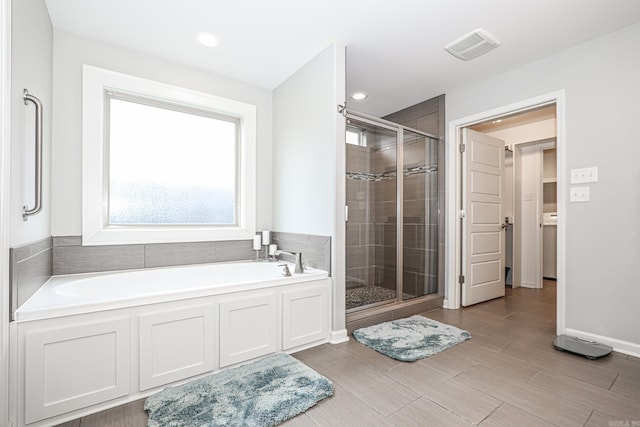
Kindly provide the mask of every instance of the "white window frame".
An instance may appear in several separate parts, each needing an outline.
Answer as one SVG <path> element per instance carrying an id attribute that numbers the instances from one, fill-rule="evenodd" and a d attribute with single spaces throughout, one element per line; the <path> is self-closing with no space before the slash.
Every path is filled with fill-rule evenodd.
<path id="1" fill-rule="evenodd" d="M 99 245 L 236 240 L 250 239 L 256 232 L 256 106 L 249 104 L 215 96 L 83 64 L 83 186 L 82 239 L 84 245 Z M 107 204 L 108 179 L 105 169 L 106 162 L 105 95 L 107 91 L 126 93 L 146 98 L 208 110 L 216 113 L 238 117 L 240 124 L 238 186 L 237 190 L 239 206 L 236 225 L 211 225 L 107 226 Z"/>

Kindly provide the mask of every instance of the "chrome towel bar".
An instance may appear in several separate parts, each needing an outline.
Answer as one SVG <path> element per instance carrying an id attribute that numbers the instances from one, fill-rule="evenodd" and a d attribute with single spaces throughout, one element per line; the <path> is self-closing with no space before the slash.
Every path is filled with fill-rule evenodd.
<path id="1" fill-rule="evenodd" d="M 30 210 L 27 205 L 23 206 L 23 220 L 26 221 L 30 215 L 34 215 L 40 212 L 42 208 L 42 147 L 43 143 L 42 138 L 42 119 L 43 115 L 42 110 L 42 103 L 38 98 L 28 93 L 28 89 L 24 89 L 23 94 L 23 99 L 26 106 L 29 102 L 33 103 L 35 107 L 35 141 L 36 145 L 35 154 L 35 206 Z"/>

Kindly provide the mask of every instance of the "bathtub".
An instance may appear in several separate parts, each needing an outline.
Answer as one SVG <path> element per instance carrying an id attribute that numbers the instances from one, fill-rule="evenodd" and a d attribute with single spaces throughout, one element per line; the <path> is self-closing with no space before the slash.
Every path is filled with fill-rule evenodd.
<path id="1" fill-rule="evenodd" d="M 118 308 L 219 294 L 317 280 L 329 276 L 326 271 L 308 268 L 301 274 L 294 274 L 294 264 L 282 262 L 230 262 L 222 263 L 167 267 L 138 270 L 53 276 L 50 280 L 16 311 L 15 318 L 17 322 L 42 319 Z M 283 277 L 283 264 L 287 264 L 291 273 L 290 277 Z"/>
<path id="2" fill-rule="evenodd" d="M 164 387 L 181 383 L 278 352 L 294 352 L 329 342 L 331 309 L 329 303 L 332 282 L 327 272 L 310 268 L 303 273 L 283 277 L 283 262 L 234 262 L 126 271 L 54 276 L 17 311 L 11 330 L 16 333 L 17 354 L 12 360 L 16 383 L 12 386 L 17 397 L 17 426 L 48 427 L 145 397 Z M 287 263 L 292 273 L 295 266 Z"/>

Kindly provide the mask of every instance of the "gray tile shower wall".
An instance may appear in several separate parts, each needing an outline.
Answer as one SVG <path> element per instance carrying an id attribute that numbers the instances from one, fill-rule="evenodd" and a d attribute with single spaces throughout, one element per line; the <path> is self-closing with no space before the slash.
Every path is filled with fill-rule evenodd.
<path id="1" fill-rule="evenodd" d="M 62 236 L 53 238 L 53 273 L 57 275 L 62 274 L 68 274 L 159 267 L 255 259 L 255 255 L 251 249 L 251 240 L 231 241 L 175 243 L 124 245 L 82 246 L 80 236 Z"/>
<path id="2" fill-rule="evenodd" d="M 381 171 L 375 170 L 371 161 L 373 148 L 351 145 L 346 145 L 346 159 L 347 173 L 346 188 L 347 204 L 349 208 L 349 220 L 346 225 L 346 285 L 347 289 L 357 288 L 371 284 L 377 283 L 374 261 L 375 249 L 375 218 L 376 218 L 373 201 L 373 188 L 383 179 Z"/>
<path id="3" fill-rule="evenodd" d="M 280 232 L 273 232 L 272 237 L 273 243 L 277 244 L 278 249 L 288 251 L 302 253 L 304 262 L 307 266 L 328 271 L 331 276 L 331 239 L 327 236 L 322 236 Z"/>
<path id="4" fill-rule="evenodd" d="M 53 274 L 52 263 L 52 238 L 48 237 L 38 241 L 13 248 L 10 248 L 10 295 L 11 313 L 30 298 Z"/>

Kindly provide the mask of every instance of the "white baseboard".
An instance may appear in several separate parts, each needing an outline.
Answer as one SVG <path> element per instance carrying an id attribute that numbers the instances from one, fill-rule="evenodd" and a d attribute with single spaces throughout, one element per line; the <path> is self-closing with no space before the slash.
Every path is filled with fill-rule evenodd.
<path id="1" fill-rule="evenodd" d="M 580 338 L 604 344 L 613 347 L 614 351 L 637 357 L 640 357 L 640 344 L 633 343 L 612 338 L 577 330 L 568 328 L 566 328 L 565 333 L 566 335 Z"/>
<path id="2" fill-rule="evenodd" d="M 538 288 L 535 283 L 531 282 L 527 282 L 523 281 L 522 283 L 521 281 L 521 287 L 527 288 L 531 288 L 534 289 Z"/>
<path id="3" fill-rule="evenodd" d="M 348 334 L 347 329 L 342 329 L 344 330 L 332 331 L 330 333 L 330 338 L 329 342 L 332 344 L 337 344 L 349 341 L 349 337 Z"/>

